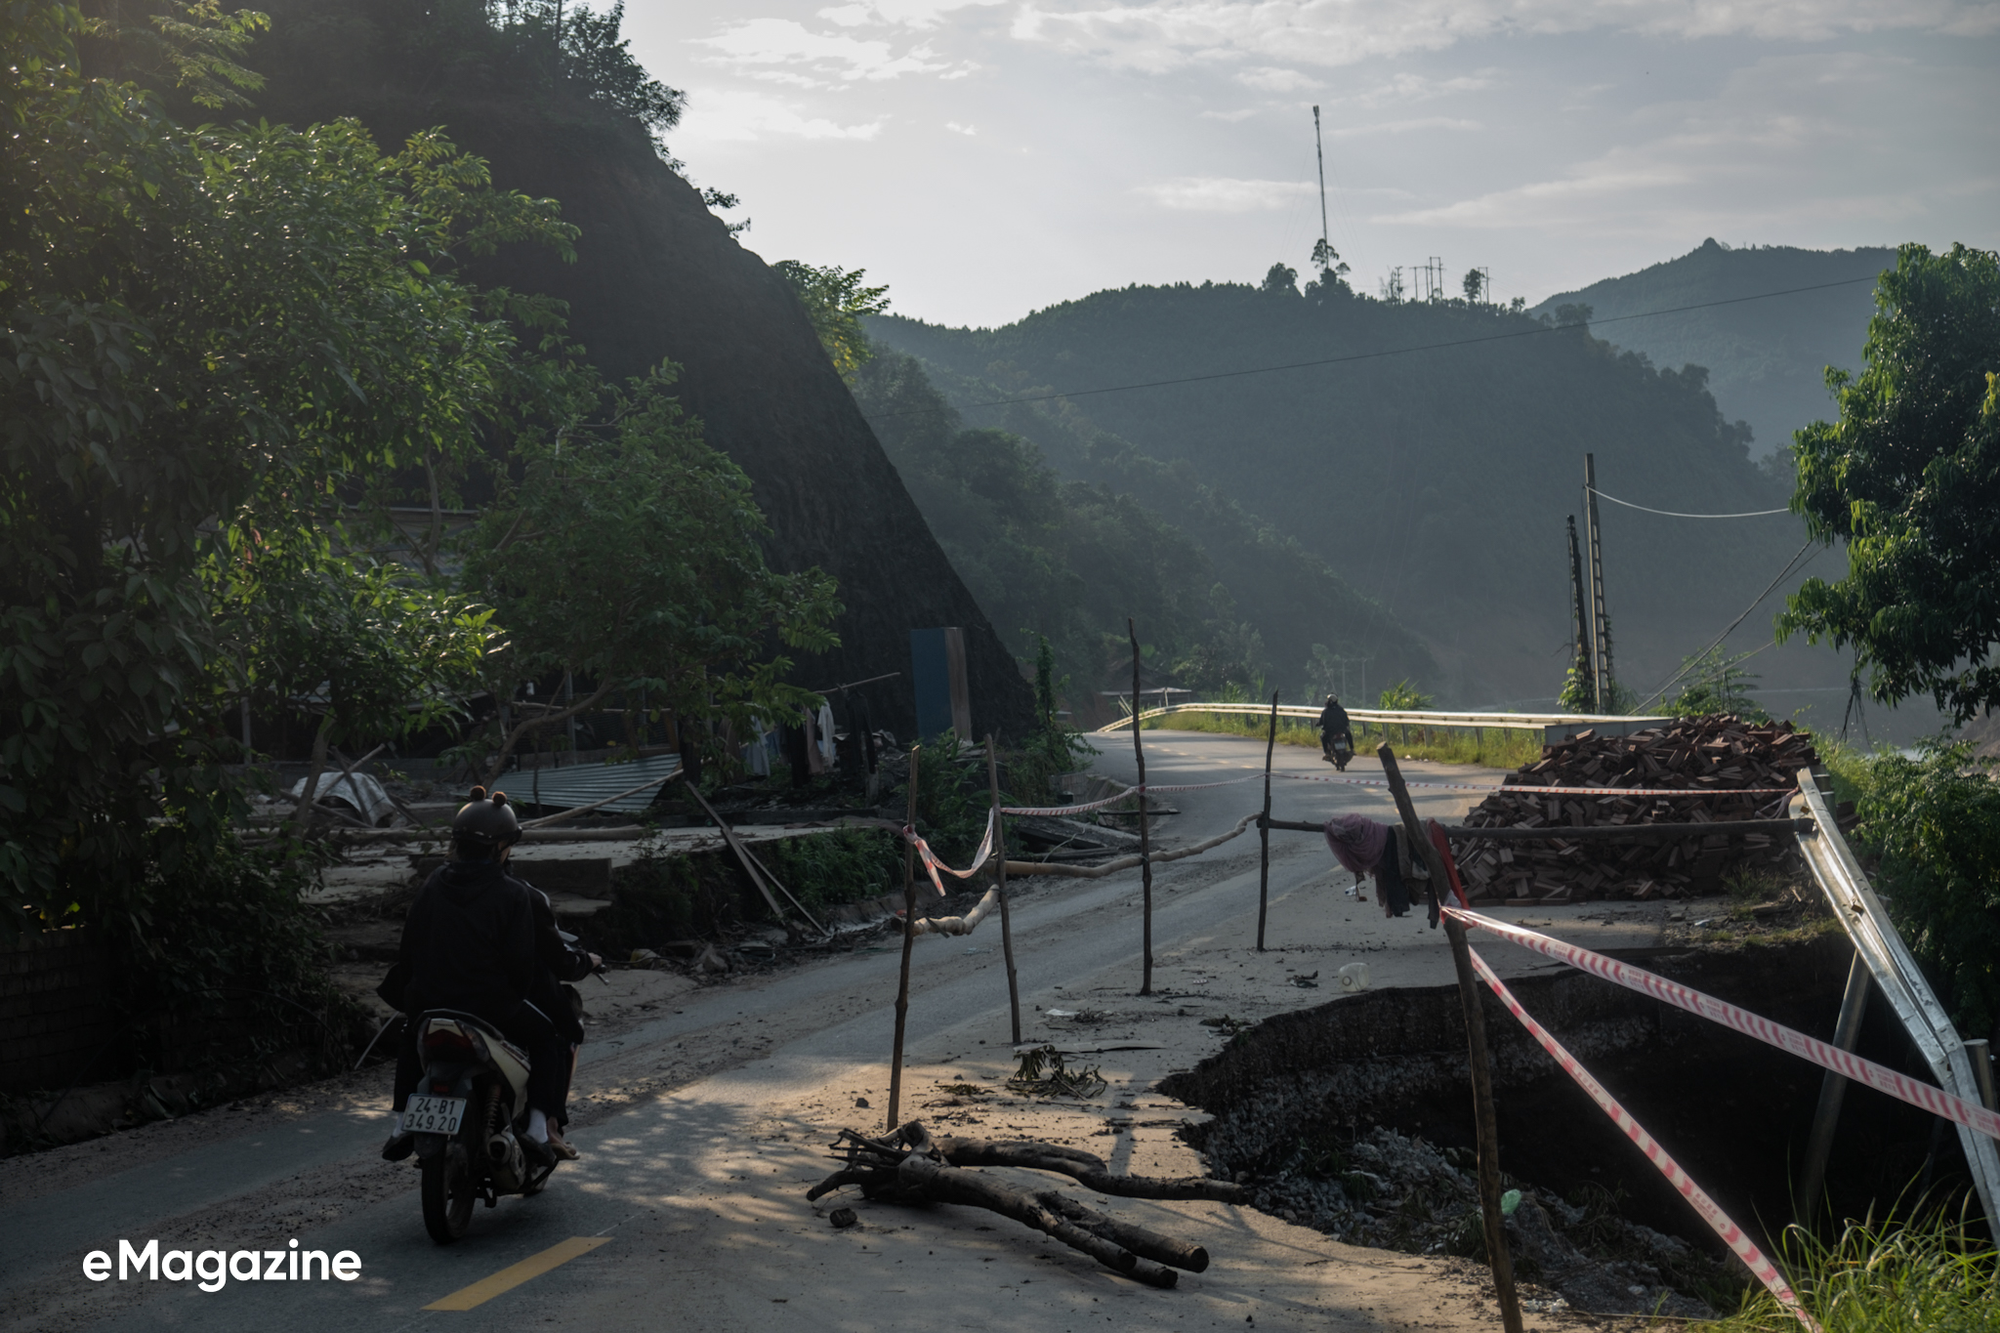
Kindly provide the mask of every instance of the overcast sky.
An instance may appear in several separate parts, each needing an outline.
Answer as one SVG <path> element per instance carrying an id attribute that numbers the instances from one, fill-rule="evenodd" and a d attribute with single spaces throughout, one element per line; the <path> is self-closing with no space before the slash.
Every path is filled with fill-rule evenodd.
<path id="1" fill-rule="evenodd" d="M 1360 289 L 1371 292 L 1390 267 L 1441 257 L 1454 292 L 1466 267 L 1487 266 L 1497 297 L 1541 298 L 1684 253 L 1704 240 L 1834 247 L 1920 241 L 2000 247 L 2000 3 L 1953 0 L 1522 0 L 854 0 L 630 0 L 625 28 L 642 63 L 690 99 L 670 146 L 697 183 L 736 192 L 753 224 L 743 242 L 764 257 L 865 268 L 901 313 L 948 324 L 998 325 L 1054 302 L 1133 282 L 1256 280 L 1278 259 L 1303 270 L 1320 227 L 1311 106 L 1322 107 L 1330 233 Z"/>

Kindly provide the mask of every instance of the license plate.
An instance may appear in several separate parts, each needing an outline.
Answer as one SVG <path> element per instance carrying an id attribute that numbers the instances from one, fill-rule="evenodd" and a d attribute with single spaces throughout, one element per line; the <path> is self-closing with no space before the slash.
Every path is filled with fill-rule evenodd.
<path id="1" fill-rule="evenodd" d="M 467 1099 L 429 1096 L 414 1094 L 409 1098 L 404 1115 L 404 1128 L 405 1132 L 454 1134 L 459 1130 Z"/>

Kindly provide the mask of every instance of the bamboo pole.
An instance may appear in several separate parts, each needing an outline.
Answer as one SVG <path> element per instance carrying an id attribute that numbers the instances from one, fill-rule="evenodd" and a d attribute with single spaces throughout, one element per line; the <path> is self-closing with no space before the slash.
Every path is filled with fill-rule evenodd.
<path id="1" fill-rule="evenodd" d="M 1007 893 L 1007 866 L 1004 827 L 997 776 L 996 737 L 990 732 L 986 741 L 989 772 L 989 785 L 994 829 L 996 865 L 996 885 L 1000 910 L 1003 952 L 1008 984 L 1013 1043 L 1018 1046 L 1022 1039 L 1017 973 L 1011 936 L 1011 926 Z"/>
<path id="2" fill-rule="evenodd" d="M 1142 728 L 1137 719 L 1141 706 L 1140 653 L 1134 621 L 1128 617 L 1128 632 L 1132 654 L 1133 704 L 1134 720 L 1132 730 L 1137 770 L 1138 800 L 1138 818 L 1142 880 L 1143 920 L 1142 925 L 1142 984 L 1138 994 L 1144 996 L 1151 994 L 1152 950 L 1152 864 L 1150 856 L 1145 785 L 1145 764 L 1141 739 Z"/>
<path id="3" fill-rule="evenodd" d="M 1263 805 L 1260 823 L 1260 880 L 1256 947 L 1259 952 L 1265 951 L 1269 862 L 1272 767 L 1273 763 L 1279 692 L 1274 689 L 1271 705 L 1263 786 Z"/>
<path id="4" fill-rule="evenodd" d="M 1506 1333 L 1523 1333 L 1522 1317 L 1514 1284 L 1509 1250 L 1501 1210 L 1496 1117 L 1483 1013 L 1463 925 L 1447 916 L 1443 920 L 1452 954 L 1468 1033 L 1469 1058 L 1478 1144 L 1478 1183 L 1488 1255 Z M 1376 749 L 1412 848 L 1421 854 L 1429 873 L 1433 913 L 1448 883 L 1442 857 L 1423 831 L 1390 744 L 1385 739 Z M 1384 855 L 1396 855 L 1393 843 Z"/>
<path id="5" fill-rule="evenodd" d="M 911 959 L 914 941 L 917 896 L 915 844 L 906 840 L 906 883 L 904 925 L 898 994 L 895 1004 L 890 1087 L 886 1120 L 888 1132 L 899 1126 L 900 1096 L 910 981 Z M 906 826 L 913 831 L 916 816 L 920 751 L 920 745 L 913 745 L 910 752 Z"/>

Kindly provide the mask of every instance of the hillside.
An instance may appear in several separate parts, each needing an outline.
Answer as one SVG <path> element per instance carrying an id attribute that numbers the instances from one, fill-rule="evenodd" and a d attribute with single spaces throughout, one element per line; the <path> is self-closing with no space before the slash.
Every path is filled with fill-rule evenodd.
<path id="1" fill-rule="evenodd" d="M 878 341 L 929 362 L 968 423 L 1006 426 L 1035 441 L 1064 476 L 1102 479 L 1057 423 L 1111 435 L 1265 519 L 1427 642 L 1443 666 L 1447 698 L 1466 704 L 1551 700 L 1560 682 L 1570 631 L 1564 516 L 1580 512 L 1583 454 L 1594 451 L 1605 491 L 1660 509 L 1707 513 L 1778 508 L 1788 493 L 1752 464 L 1744 437 L 1719 414 L 1700 369 L 1662 370 L 1577 328 L 1553 328 L 1522 314 L 1455 301 L 1389 304 L 1346 292 L 1204 283 L 1098 292 L 994 330 L 949 329 L 888 316 L 870 322 Z M 1803 543 L 1803 528 L 1789 515 L 1712 525 L 1606 509 L 1606 578 L 1621 679 L 1644 690 L 1660 682 L 1750 603 Z M 1767 685 L 1828 686 L 1846 679 L 1833 654 L 1796 644 L 1758 659 Z M 1049 413 L 975 407 L 993 388 L 1015 398 L 1140 383 L 1159 386 L 1073 397 Z M 1339 358 L 1338 364 L 1212 379 L 1219 373 Z M 1768 639 L 1766 613 L 1740 631 L 1742 648 Z"/>
<path id="2" fill-rule="evenodd" d="M 607 376 L 630 377 L 668 358 L 682 365 L 682 400 L 704 423 L 707 438 L 751 477 L 756 500 L 775 531 L 766 554 L 777 569 L 819 566 L 836 576 L 846 611 L 836 625 L 842 647 L 799 664 L 792 677 L 809 688 L 901 672 L 905 677 L 869 688 L 871 714 L 904 736 L 914 731 L 907 631 L 942 624 L 965 627 L 975 729 L 1025 730 L 1031 718 L 1030 694 L 1015 661 L 947 560 L 822 349 L 794 295 L 758 256 L 739 245 L 690 184 L 667 164 L 639 121 L 557 77 L 524 78 L 520 54 L 497 40 L 483 5 L 460 0 L 420 8 L 381 0 L 278 0 L 270 35 L 259 40 L 247 62 L 270 78 L 250 114 L 278 123 L 356 116 L 387 146 L 420 128 L 440 125 L 461 147 L 490 161 L 496 187 L 559 199 L 565 219 L 581 228 L 575 265 L 517 246 L 473 266 L 477 280 L 568 301 L 569 330 Z"/>
<path id="3" fill-rule="evenodd" d="M 1080 718 L 1098 690 L 1130 688 L 1125 619 L 1133 616 L 1149 657 L 1146 679 L 1215 694 L 1277 687 L 1294 704 L 1332 688 L 1355 698 L 1371 676 L 1380 685 L 1406 677 L 1433 688 L 1441 673 L 1423 642 L 1304 549 L 1193 477 L 1187 465 L 1165 466 L 1077 417 L 1032 404 L 1009 410 L 1006 429 L 967 430 L 930 377 L 933 373 L 969 400 L 1004 396 L 996 389 L 891 351 L 879 353 L 857 376 L 855 396 L 940 541 L 996 626 L 1017 630 L 1023 655 L 1031 653 L 1030 632 L 1048 636 Z M 1061 481 L 1050 461 L 1052 452 L 1072 480 Z M 1028 429 L 1049 443 L 1047 450 L 1024 437 Z"/>
<path id="4" fill-rule="evenodd" d="M 1661 366 L 1699 365 L 1709 368 L 1709 389 L 1726 419 L 1747 421 L 1754 433 L 1752 456 L 1767 456 L 1789 444 L 1793 431 L 1833 411 L 1823 378 L 1826 366 L 1858 371 L 1873 303 L 1872 281 L 1746 302 L 1737 298 L 1874 276 L 1895 265 L 1895 251 L 1885 248 L 1820 251 L 1773 245 L 1732 249 L 1711 239 L 1684 256 L 1550 298 L 1529 313 L 1552 312 L 1565 303 L 1591 306 L 1595 332 L 1620 347 L 1642 353 Z M 1620 317 L 1717 301 L 1736 303 L 1626 321 Z"/>

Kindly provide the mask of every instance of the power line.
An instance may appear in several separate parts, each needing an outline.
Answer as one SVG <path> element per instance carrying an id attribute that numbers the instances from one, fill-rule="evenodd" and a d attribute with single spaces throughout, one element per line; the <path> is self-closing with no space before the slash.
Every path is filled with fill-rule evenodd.
<path id="1" fill-rule="evenodd" d="M 1665 516 L 1690 519 L 1733 519 L 1791 513 L 1788 508 L 1727 514 L 1700 514 L 1658 510 L 1619 499 L 1592 487 L 1591 492 L 1601 498 L 1634 510 Z"/>
<path id="2" fill-rule="evenodd" d="M 1720 645 L 1775 588 L 1798 567 L 1802 567 L 1801 559 L 1816 540 L 1809 537 L 1786 565 L 1763 591 L 1714 641 L 1684 664 L 1681 669 L 1647 696 L 1634 712 L 1642 712 L 1646 706 L 1663 697 L 1667 690 L 1702 662 L 1708 654 Z"/>
<path id="3" fill-rule="evenodd" d="M 964 409 L 1035 403 L 1061 399 L 1172 386 L 1370 360 L 1434 350 L 1455 348 L 1566 331 L 1568 325 L 1540 325 L 1530 328 L 1484 336 L 1231 371 L 1144 382 L 1047 393 L 965 404 Z M 1868 276 L 1789 289 L 1594 320 L 1589 323 L 1601 325 L 1717 307 L 1875 281 L 1876 277 Z M 949 406 L 879 414 L 879 420 L 955 410 Z"/>

